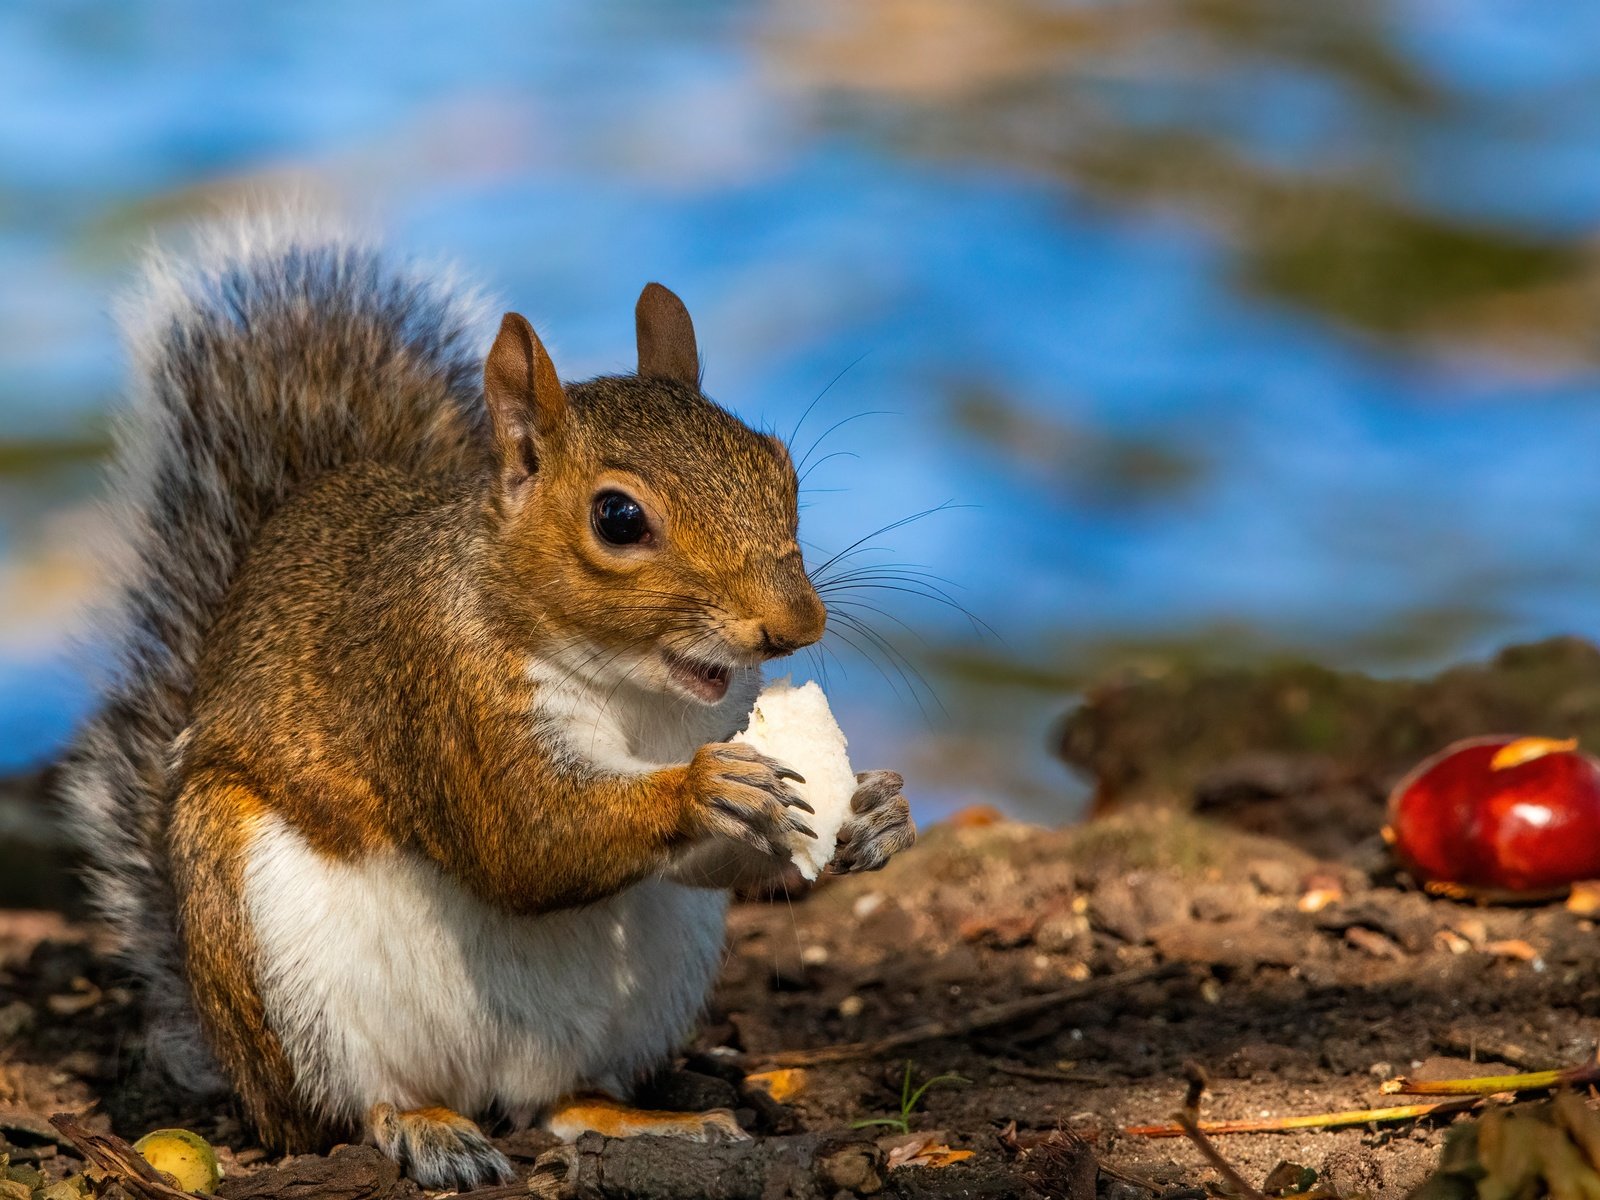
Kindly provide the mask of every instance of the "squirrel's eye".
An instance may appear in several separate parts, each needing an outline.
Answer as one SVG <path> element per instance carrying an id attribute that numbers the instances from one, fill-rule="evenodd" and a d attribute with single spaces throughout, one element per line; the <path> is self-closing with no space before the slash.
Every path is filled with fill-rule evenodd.
<path id="1" fill-rule="evenodd" d="M 605 491 L 595 498 L 593 509 L 593 524 L 598 535 L 605 541 L 614 545 L 632 545 L 650 540 L 649 524 L 643 509 L 635 500 L 623 493 L 616 491 Z"/>

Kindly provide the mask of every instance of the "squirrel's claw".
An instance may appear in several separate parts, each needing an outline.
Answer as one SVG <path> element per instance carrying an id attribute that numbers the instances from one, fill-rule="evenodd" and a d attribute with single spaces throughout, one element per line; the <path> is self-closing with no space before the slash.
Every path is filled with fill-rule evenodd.
<path id="1" fill-rule="evenodd" d="M 690 765 L 692 785 L 700 793 L 705 832 L 738 840 L 771 857 L 788 858 L 788 839 L 795 833 L 814 838 L 818 835 L 794 812 L 814 813 L 814 808 L 791 788 L 785 779 L 801 776 L 743 743 L 715 743 L 701 748 Z"/>
<path id="2" fill-rule="evenodd" d="M 373 1139 L 381 1151 L 396 1161 L 407 1175 L 424 1188 L 466 1191 L 485 1185 L 509 1182 L 516 1177 L 508 1158 L 494 1147 L 472 1121 L 443 1107 L 397 1110 L 393 1105 L 381 1103 L 374 1106 L 368 1117 Z"/>
<path id="3" fill-rule="evenodd" d="M 843 874 L 882 869 L 891 857 L 915 843 L 916 831 L 907 800 L 901 793 L 903 778 L 893 771 L 871 771 L 857 775 L 857 789 L 852 798 L 851 813 L 839 831 L 835 856 L 828 869 L 830 873 Z"/>

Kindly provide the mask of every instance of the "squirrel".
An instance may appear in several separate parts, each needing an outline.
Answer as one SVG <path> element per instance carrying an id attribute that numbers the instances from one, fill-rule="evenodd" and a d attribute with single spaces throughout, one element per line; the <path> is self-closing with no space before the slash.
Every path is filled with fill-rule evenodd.
<path id="1" fill-rule="evenodd" d="M 810 833 L 790 769 L 728 739 L 745 724 L 766 661 L 818 641 L 827 617 L 797 545 L 797 473 L 783 441 L 746 425 L 702 393 L 696 336 L 684 304 L 663 286 L 646 285 L 636 305 L 637 371 L 564 384 L 528 320 L 508 312 L 485 357 L 475 336 L 485 315 L 471 294 L 354 239 L 255 223 L 208 236 L 188 259 L 157 256 L 123 310 L 135 378 L 113 457 L 111 489 L 121 551 L 109 632 L 113 667 L 60 772 L 67 813 L 85 838 L 91 896 L 144 987 L 147 1056 L 195 1091 L 232 1090 L 265 1145 L 293 1153 L 365 1137 L 425 1187 L 462 1189 L 511 1178 L 511 1167 L 476 1122 L 706 1137 L 743 1135 L 729 1112 L 645 1114 L 625 1106 L 630 1089 L 692 1035 L 721 958 L 728 889 L 780 878 L 793 832 Z M 874 870 L 915 838 L 900 775 L 861 774 L 830 871 Z"/>

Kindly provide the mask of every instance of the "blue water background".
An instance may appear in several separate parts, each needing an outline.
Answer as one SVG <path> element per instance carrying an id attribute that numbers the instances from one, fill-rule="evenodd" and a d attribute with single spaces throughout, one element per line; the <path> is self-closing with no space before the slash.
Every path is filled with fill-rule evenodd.
<path id="1" fill-rule="evenodd" d="M 88 688 L 65 650 L 97 563 L 80 548 L 106 420 L 123 374 L 107 304 L 149 237 L 250 197 L 306 193 L 372 221 L 402 250 L 449 259 L 534 319 L 570 378 L 630 366 L 632 301 L 646 279 L 675 287 L 695 315 L 711 393 L 744 416 L 787 432 L 826 388 L 795 440 L 801 449 L 844 417 L 815 454 L 846 450 L 810 475 L 804 533 L 820 559 L 887 521 L 949 501 L 958 506 L 888 534 L 878 561 L 932 571 L 978 620 L 899 592 L 879 595 L 879 630 L 927 681 L 863 660 L 840 641 L 827 678 L 860 766 L 904 765 L 924 816 L 975 800 L 1065 818 L 1082 790 L 1048 754 L 1049 730 L 1093 671 L 1195 656 L 1224 660 L 1293 651 L 1373 670 L 1414 670 L 1549 632 L 1600 633 L 1600 406 L 1594 401 L 1600 330 L 1600 8 L 1578 3 L 1400 0 L 1388 3 L 1049 3 L 1039 0 L 552 1 L 539 4 L 11 4 L 0 13 L 0 768 L 48 759 L 85 707 Z"/>

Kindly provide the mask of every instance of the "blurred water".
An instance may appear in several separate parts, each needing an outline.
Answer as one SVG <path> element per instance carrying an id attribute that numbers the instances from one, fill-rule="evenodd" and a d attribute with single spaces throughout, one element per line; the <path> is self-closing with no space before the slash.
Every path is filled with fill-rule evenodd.
<path id="1" fill-rule="evenodd" d="M 1225 657 L 1301 646 L 1329 660 L 1393 670 L 1557 630 L 1595 634 L 1600 570 L 1587 542 L 1600 517 L 1596 217 L 1600 202 L 1600 9 L 1468 0 L 1298 5 L 1256 0 L 1072 3 L 1035 0 L 553 1 L 541 4 L 203 6 L 189 3 L 5 5 L 0 25 L 0 767 L 48 757 L 81 710 L 86 689 L 62 656 L 76 606 L 94 587 L 83 511 L 121 369 L 105 307 L 149 233 L 253 194 L 306 191 L 373 217 L 403 249 L 449 256 L 536 320 L 569 377 L 628 366 L 633 297 L 653 277 L 678 289 L 694 312 L 714 396 L 784 432 L 837 375 L 796 438 L 800 448 L 847 416 L 815 454 L 848 450 L 810 475 L 806 532 L 821 558 L 894 518 L 948 501 L 964 505 L 888 534 L 882 562 L 923 564 L 999 635 L 979 638 L 960 614 L 890 591 L 878 626 L 938 693 L 842 652 L 828 676 L 861 765 L 908 765 L 924 813 L 976 798 L 1064 816 L 1076 789 L 1044 752 L 1048 728 L 1092 665 L 1196 652 Z"/>

